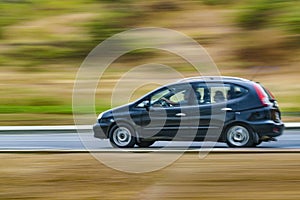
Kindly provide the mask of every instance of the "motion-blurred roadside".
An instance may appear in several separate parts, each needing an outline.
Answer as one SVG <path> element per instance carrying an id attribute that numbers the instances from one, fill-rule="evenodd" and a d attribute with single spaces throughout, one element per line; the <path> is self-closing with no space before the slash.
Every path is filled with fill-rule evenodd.
<path id="1" fill-rule="evenodd" d="M 0 2 L 0 95 L 0 125 L 47 125 L 72 124 L 72 90 L 77 70 L 89 52 L 97 45 L 108 37 L 125 30 L 138 27 L 164 27 L 179 31 L 191 37 L 204 46 L 216 63 L 222 75 L 243 77 L 261 82 L 275 94 L 282 109 L 284 121 L 300 121 L 299 88 L 299 81 L 300 69 L 298 65 L 300 57 L 300 2 L 292 0 L 283 1 L 259 0 L 252 1 L 248 0 L 238 1 L 213 0 L 183 1 L 176 0 L 152 1 L 119 1 L 75 0 L 71 1 L 49 0 L 40 1 L 34 0 L 5 0 Z M 167 52 L 148 49 L 130 52 L 118 59 L 105 73 L 101 84 L 106 87 L 97 92 L 96 112 L 98 113 L 110 107 L 110 98 L 111 92 L 120 77 L 134 66 L 150 63 L 159 63 L 170 66 L 186 76 L 193 76 L 196 72 L 191 70 L 188 63 L 179 57 Z M 136 91 L 132 98 L 133 99 L 158 86 L 148 85 Z"/>

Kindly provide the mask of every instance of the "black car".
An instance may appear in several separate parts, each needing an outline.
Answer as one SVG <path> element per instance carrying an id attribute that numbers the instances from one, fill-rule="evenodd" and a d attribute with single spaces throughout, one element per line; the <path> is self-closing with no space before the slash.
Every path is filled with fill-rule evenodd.
<path id="1" fill-rule="evenodd" d="M 134 102 L 120 107 L 109 110 L 100 114 L 95 125 L 93 127 L 95 137 L 102 139 L 109 139 L 113 146 L 123 148 L 133 147 L 137 145 L 140 147 L 149 147 L 156 141 L 163 140 L 168 141 L 172 140 L 191 141 L 212 141 L 225 142 L 231 147 L 253 147 L 264 141 L 269 141 L 282 134 L 284 127 L 278 105 L 273 95 L 260 84 L 246 79 L 231 77 L 194 77 L 181 80 L 175 83 L 161 87 L 151 92 Z"/>

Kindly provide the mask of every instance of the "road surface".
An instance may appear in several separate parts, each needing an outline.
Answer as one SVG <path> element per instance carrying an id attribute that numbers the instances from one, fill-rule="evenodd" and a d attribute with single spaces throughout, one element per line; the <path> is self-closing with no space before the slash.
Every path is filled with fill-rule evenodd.
<path id="1" fill-rule="evenodd" d="M 52 130 L 46 133 L 44 131 L 26 132 L 25 133 L 15 132 L 12 131 L 8 133 L 2 132 L 0 134 L 0 151 L 11 150 L 80 150 L 105 150 L 109 151 L 113 149 L 108 140 L 101 140 L 93 138 L 93 136 L 91 132 L 84 134 L 79 135 L 79 134 L 75 132 L 69 133 L 65 133 Z M 264 142 L 254 149 L 262 150 L 279 149 L 296 149 L 300 150 L 300 129 L 296 129 L 294 130 L 286 130 L 282 136 L 278 137 L 278 141 L 274 142 Z M 166 142 L 160 141 L 148 148 L 153 150 L 168 146 L 168 149 L 180 150 L 185 149 L 185 147 L 189 146 L 190 142 Z M 202 142 L 193 142 L 188 149 L 197 149 L 201 148 Z M 218 143 L 213 147 L 216 149 L 229 149 L 225 143 Z"/>

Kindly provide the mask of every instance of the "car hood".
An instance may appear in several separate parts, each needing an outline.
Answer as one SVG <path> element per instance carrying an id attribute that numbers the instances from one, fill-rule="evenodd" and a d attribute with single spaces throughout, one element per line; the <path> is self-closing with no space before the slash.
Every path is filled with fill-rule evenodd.
<path id="1" fill-rule="evenodd" d="M 108 110 L 101 113 L 100 114 L 98 117 L 98 119 L 103 118 L 109 118 L 114 117 L 114 118 L 119 116 L 122 115 L 122 116 L 125 115 L 130 115 L 130 111 L 129 113 L 130 107 L 131 107 L 133 103 L 128 103 L 130 104 L 127 104 L 114 108 Z"/>

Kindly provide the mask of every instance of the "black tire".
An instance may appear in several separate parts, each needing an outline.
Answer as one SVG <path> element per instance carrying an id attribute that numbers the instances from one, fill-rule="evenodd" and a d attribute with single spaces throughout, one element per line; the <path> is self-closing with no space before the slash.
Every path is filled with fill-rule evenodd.
<path id="1" fill-rule="evenodd" d="M 110 143 L 111 143 L 113 147 L 124 148 L 133 148 L 136 143 L 136 138 L 134 129 L 129 125 L 121 123 L 113 126 L 110 131 L 109 134 Z"/>
<path id="2" fill-rule="evenodd" d="M 142 141 L 135 143 L 140 147 L 144 148 L 149 147 L 156 142 L 154 141 Z"/>
<path id="3" fill-rule="evenodd" d="M 263 141 L 259 140 L 255 145 L 254 143 L 254 147 L 255 147 L 261 144 Z"/>
<path id="4" fill-rule="evenodd" d="M 243 124 L 234 124 L 226 129 L 225 135 L 226 137 L 226 142 L 229 147 L 255 147 L 256 145 L 254 142 L 254 133 L 252 129 L 247 126 Z"/>

